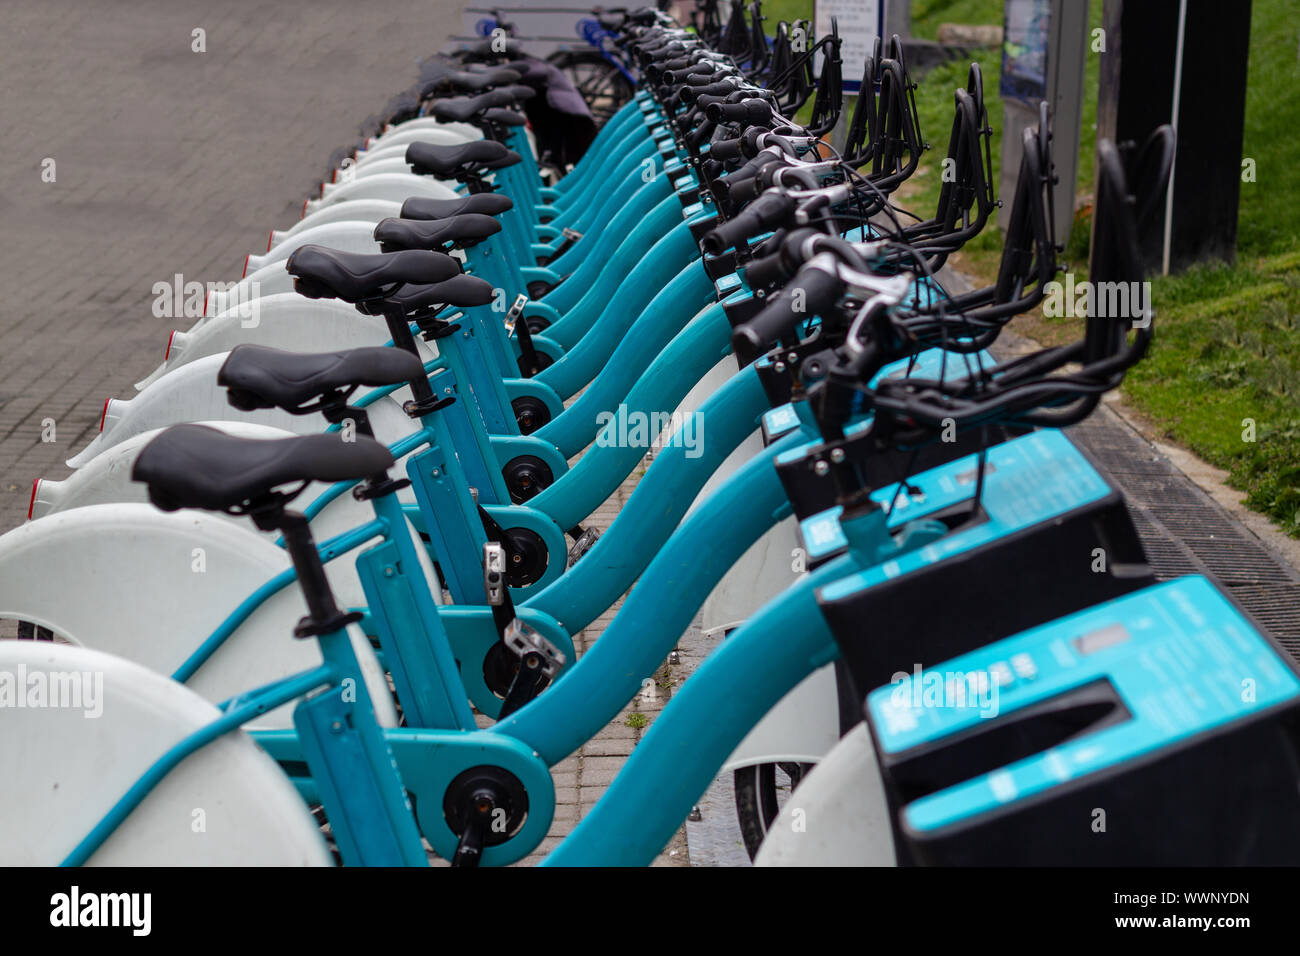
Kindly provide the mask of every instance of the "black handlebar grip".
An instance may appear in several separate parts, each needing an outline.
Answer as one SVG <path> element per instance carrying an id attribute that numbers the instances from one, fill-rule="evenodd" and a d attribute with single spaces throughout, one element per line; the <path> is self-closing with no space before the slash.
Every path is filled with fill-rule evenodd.
<path id="1" fill-rule="evenodd" d="M 705 110 L 706 114 L 712 121 L 752 126 L 770 123 L 772 116 L 772 109 L 770 104 L 762 98 L 755 97 L 736 103 L 709 104 Z"/>
<path id="2" fill-rule="evenodd" d="M 681 57 L 689 51 L 685 45 L 677 41 L 673 41 L 645 47 L 640 50 L 642 61 L 652 61 L 656 60 L 663 61 Z"/>
<path id="3" fill-rule="evenodd" d="M 739 180 L 729 186 L 726 198 L 731 208 L 736 209 L 755 199 L 762 192 L 757 175 L 752 175 Z"/>
<path id="4" fill-rule="evenodd" d="M 646 71 L 653 77 L 666 74 L 673 71 L 688 69 L 692 66 L 694 61 L 689 57 L 684 56 L 649 64 Z"/>
<path id="5" fill-rule="evenodd" d="M 745 221 L 743 215 L 723 223 L 712 230 L 701 238 L 700 245 L 703 252 L 715 256 L 720 255 L 732 246 L 746 238 L 752 232 L 752 223 Z"/>
<path id="6" fill-rule="evenodd" d="M 716 181 L 713 185 L 715 194 L 721 199 L 736 208 L 758 195 L 754 182 L 759 170 L 765 166 L 781 160 L 777 155 L 770 153 L 761 153 L 736 171 Z"/>
<path id="7" fill-rule="evenodd" d="M 752 362 L 783 337 L 790 334 L 797 323 L 828 308 L 838 299 L 843 286 L 838 277 L 819 268 L 803 267 L 776 298 L 754 318 L 734 329 L 732 336 L 732 348 L 738 359 L 745 364 Z"/>
<path id="8" fill-rule="evenodd" d="M 765 166 L 782 161 L 776 154 L 763 152 L 733 173 L 718 179 L 713 183 L 713 192 L 720 201 L 725 203 L 733 213 L 759 195 L 764 190 L 758 179 L 758 172 Z"/>
<path id="9" fill-rule="evenodd" d="M 690 148 L 697 149 L 709 140 L 714 134 L 716 130 L 716 124 L 706 120 L 684 136 L 685 141 Z"/>
<path id="10" fill-rule="evenodd" d="M 752 289 L 765 289 L 783 283 L 789 279 L 794 273 L 782 251 L 778 249 L 777 252 L 752 259 L 743 269 L 745 282 Z"/>
<path id="11" fill-rule="evenodd" d="M 740 138 L 740 148 L 743 155 L 751 159 L 755 158 L 766 146 L 762 141 L 769 131 L 761 127 L 755 126 L 745 131 Z"/>
<path id="12" fill-rule="evenodd" d="M 718 68 L 715 64 L 701 64 L 697 65 L 686 71 L 674 71 L 674 76 L 679 78 L 675 81 L 695 87 L 701 87 L 722 81 L 725 77 L 737 75 L 730 70 Z"/>
<path id="13" fill-rule="evenodd" d="M 705 181 L 710 181 L 722 175 L 726 172 L 726 167 L 724 163 L 712 159 L 707 156 L 701 160 L 699 167 L 701 176 Z"/>
<path id="14" fill-rule="evenodd" d="M 735 139 L 719 140 L 710 145 L 709 157 L 720 162 L 728 162 L 741 158 L 741 139 Z"/>
<path id="15" fill-rule="evenodd" d="M 684 103 L 698 102 L 701 97 L 709 96 L 716 97 L 724 97 L 737 90 L 736 83 L 721 81 L 698 87 L 685 86 L 680 89 L 679 94 Z"/>
<path id="16" fill-rule="evenodd" d="M 782 224 L 795 209 L 795 201 L 786 194 L 773 193 L 758 200 L 733 219 L 723 223 L 703 236 L 700 242 L 703 251 L 712 255 L 718 255 L 752 235 Z"/>
<path id="17" fill-rule="evenodd" d="M 688 61 L 682 65 L 663 70 L 660 75 L 660 82 L 668 86 L 676 86 L 684 84 L 695 86 L 702 86 L 719 79 L 722 72 L 716 64 Z"/>
<path id="18" fill-rule="evenodd" d="M 689 113 L 678 118 L 679 122 L 685 122 L 689 124 L 693 124 L 703 118 L 704 112 L 708 105 L 715 103 L 721 103 L 726 101 L 726 97 L 718 95 L 695 96 L 694 104 Z M 690 91 L 690 87 L 682 87 L 683 92 Z"/>

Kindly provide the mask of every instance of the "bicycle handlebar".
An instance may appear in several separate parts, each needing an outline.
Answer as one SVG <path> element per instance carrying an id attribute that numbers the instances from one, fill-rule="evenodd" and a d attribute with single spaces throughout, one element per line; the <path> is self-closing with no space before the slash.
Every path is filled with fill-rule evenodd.
<path id="1" fill-rule="evenodd" d="M 780 193 L 772 193 L 760 197 L 736 217 L 720 225 L 705 235 L 700 242 L 703 251 L 712 255 L 719 255 L 746 238 L 784 223 L 794 211 L 795 201 L 787 195 Z"/>
<path id="2" fill-rule="evenodd" d="M 792 332 L 796 324 L 802 319 L 830 308 L 840 296 L 843 284 L 837 275 L 813 263 L 803 267 L 777 297 L 751 320 L 735 328 L 732 335 L 732 348 L 739 361 L 749 364 L 763 354 L 771 345 Z"/>
<path id="3" fill-rule="evenodd" d="M 771 104 L 761 97 L 755 96 L 738 103 L 714 103 L 705 108 L 705 115 L 712 121 L 751 126 L 759 126 L 770 123 L 773 115 Z"/>

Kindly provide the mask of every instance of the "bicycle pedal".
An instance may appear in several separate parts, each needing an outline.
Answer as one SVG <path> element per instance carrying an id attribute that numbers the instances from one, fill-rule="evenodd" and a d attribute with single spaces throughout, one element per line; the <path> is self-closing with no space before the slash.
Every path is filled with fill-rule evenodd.
<path id="1" fill-rule="evenodd" d="M 521 659 L 532 652 L 540 656 L 539 670 L 542 677 L 553 677 L 566 661 L 564 653 L 550 641 L 533 628 L 515 617 L 505 629 L 502 640 L 509 650 Z"/>
<path id="2" fill-rule="evenodd" d="M 593 528 L 586 528 L 569 549 L 567 561 L 567 567 L 571 567 L 591 549 L 599 538 L 600 530 Z"/>
<path id="3" fill-rule="evenodd" d="M 519 657 L 519 665 L 503 701 L 498 717 L 502 720 L 536 698 L 551 681 L 565 660 L 564 655 L 550 642 L 533 629 L 516 618 L 508 626 L 503 636 L 503 642 L 508 649 Z"/>

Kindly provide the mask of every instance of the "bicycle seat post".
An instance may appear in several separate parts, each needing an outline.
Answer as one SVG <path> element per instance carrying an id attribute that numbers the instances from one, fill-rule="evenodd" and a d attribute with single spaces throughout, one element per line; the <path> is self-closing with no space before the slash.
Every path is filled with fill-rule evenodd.
<path id="1" fill-rule="evenodd" d="M 384 298 L 366 304 L 367 310 L 382 314 L 392 337 L 393 345 L 418 357 L 419 353 L 410 326 L 405 307 Z M 420 417 L 441 407 L 441 403 L 433 391 L 427 377 L 420 375 L 410 380 L 409 384 L 414 399 L 407 403 L 404 410 L 412 417 Z"/>
<path id="2" fill-rule="evenodd" d="M 338 608 L 307 518 L 301 513 L 287 510 L 285 496 L 271 492 L 258 501 L 250 502 L 249 513 L 258 528 L 265 531 L 278 530 L 283 536 L 286 551 L 294 567 L 308 610 L 307 616 L 300 620 L 294 632 L 295 637 L 303 638 L 319 636 L 337 631 L 361 619 L 361 613 L 345 613 Z"/>

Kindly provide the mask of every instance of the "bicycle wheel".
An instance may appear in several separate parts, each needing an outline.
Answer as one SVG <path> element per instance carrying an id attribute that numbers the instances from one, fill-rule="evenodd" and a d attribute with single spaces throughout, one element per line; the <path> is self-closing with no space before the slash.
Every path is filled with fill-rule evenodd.
<path id="1" fill-rule="evenodd" d="M 54 633 L 49 629 L 27 621 L 17 621 L 17 640 L 31 640 L 52 642 L 55 638 Z"/>
<path id="2" fill-rule="evenodd" d="M 791 794 L 815 764 L 808 763 L 767 763 L 740 768 L 733 772 L 733 783 L 738 821 L 746 851 L 752 861 L 781 809 L 783 789 Z M 784 779 L 778 780 L 778 770 Z"/>
<path id="3" fill-rule="evenodd" d="M 624 104 L 633 96 L 634 88 L 621 71 L 596 51 L 561 50 L 548 57 L 548 61 L 563 71 L 583 97 L 599 129 Z"/>

